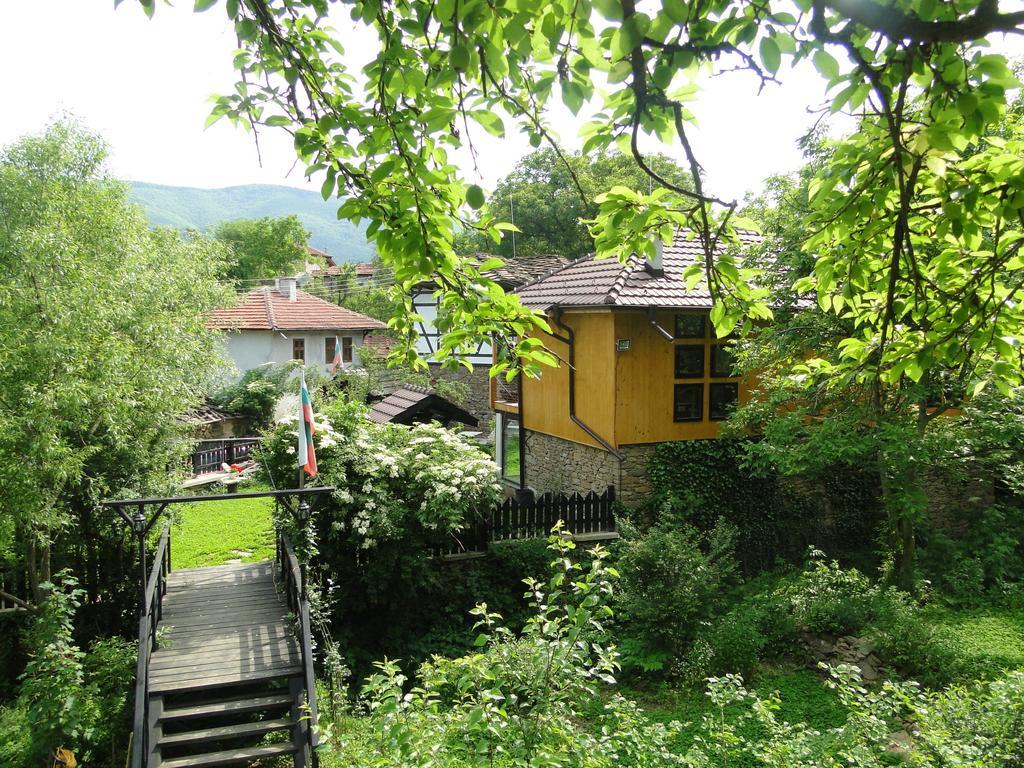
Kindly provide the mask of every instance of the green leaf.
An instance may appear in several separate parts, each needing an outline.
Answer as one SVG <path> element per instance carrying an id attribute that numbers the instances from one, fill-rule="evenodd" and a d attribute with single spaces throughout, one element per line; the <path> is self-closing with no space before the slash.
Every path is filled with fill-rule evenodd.
<path id="1" fill-rule="evenodd" d="M 825 78 L 830 81 L 833 80 L 839 76 L 839 65 L 835 58 L 825 50 L 818 50 L 813 57 L 813 63 L 817 71 Z"/>
<path id="2" fill-rule="evenodd" d="M 484 193 L 481 187 L 475 184 L 469 186 L 466 191 L 466 200 L 470 207 L 474 209 L 479 209 L 484 205 L 485 199 Z"/>
<path id="3" fill-rule="evenodd" d="M 777 73 L 781 64 L 781 52 L 774 38 L 770 36 L 766 36 L 762 38 L 759 47 L 759 51 L 762 64 L 773 75 Z"/>
<path id="4" fill-rule="evenodd" d="M 195 0 L 194 8 L 194 12 L 202 12 L 207 10 L 216 4 L 219 0 Z"/>

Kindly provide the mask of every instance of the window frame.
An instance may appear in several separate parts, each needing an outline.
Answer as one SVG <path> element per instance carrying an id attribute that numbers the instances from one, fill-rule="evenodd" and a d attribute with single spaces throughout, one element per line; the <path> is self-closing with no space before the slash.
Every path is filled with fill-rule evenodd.
<path id="1" fill-rule="evenodd" d="M 292 360 L 297 360 L 306 363 L 305 350 L 305 337 L 292 337 Z"/>
<path id="2" fill-rule="evenodd" d="M 739 401 L 739 386 L 738 382 L 710 382 L 708 386 L 708 415 L 709 421 L 723 421 L 728 419 L 730 413 L 733 405 Z M 720 391 L 724 389 L 731 388 L 734 393 L 734 397 L 725 404 L 725 410 L 720 411 L 717 416 L 714 407 L 714 398 L 712 394 L 716 388 Z"/>
<path id="3" fill-rule="evenodd" d="M 354 339 L 350 336 L 341 336 L 341 346 L 342 352 L 341 357 L 342 363 L 352 363 L 354 358 Z"/>
<path id="4" fill-rule="evenodd" d="M 674 423 L 691 423 L 704 421 L 704 392 L 705 386 L 703 382 L 699 383 L 682 382 L 673 384 L 673 399 L 672 414 Z M 680 417 L 679 412 L 680 393 L 687 390 L 697 392 L 698 396 L 697 408 L 698 412 L 696 416 Z"/>
<path id="5" fill-rule="evenodd" d="M 703 312 L 677 312 L 674 316 L 674 339 L 706 339 L 707 335 L 707 313 Z M 686 334 L 682 333 L 681 325 L 684 319 L 690 319 L 695 318 L 700 320 L 700 330 L 699 334 Z"/>
<path id="6" fill-rule="evenodd" d="M 730 349 L 728 349 L 732 346 L 731 342 L 717 342 L 711 344 L 710 361 L 711 378 L 722 378 L 737 379 L 739 378 L 732 370 L 731 364 L 728 370 L 724 371 L 719 370 L 717 365 L 718 361 L 718 351 L 721 350 L 725 352 L 729 355 L 731 361 L 734 363 L 734 358 Z"/>
<path id="7" fill-rule="evenodd" d="M 705 378 L 705 356 L 706 344 L 687 343 L 674 345 L 674 379 L 701 379 Z M 685 372 L 680 365 L 680 361 L 685 352 L 693 353 L 699 350 L 699 369 L 695 372 Z"/>
<path id="8" fill-rule="evenodd" d="M 325 362 L 328 364 L 332 364 L 334 360 L 335 350 L 337 342 L 337 336 L 325 336 Z"/>

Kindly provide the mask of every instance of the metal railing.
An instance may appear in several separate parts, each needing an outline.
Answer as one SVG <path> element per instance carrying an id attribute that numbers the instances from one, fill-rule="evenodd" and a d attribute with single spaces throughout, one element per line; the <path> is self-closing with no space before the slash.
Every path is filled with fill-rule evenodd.
<path id="1" fill-rule="evenodd" d="M 142 592 L 139 622 L 139 639 L 135 691 L 131 768 L 142 768 L 150 749 L 148 722 L 148 670 L 151 654 L 157 647 L 157 626 L 162 617 L 162 599 L 167 589 L 167 578 L 171 570 L 170 547 L 170 524 L 165 524 L 158 543 L 152 567 Z"/>
<path id="2" fill-rule="evenodd" d="M 318 756 L 316 751 L 319 741 L 316 726 L 318 719 L 310 613 L 305 574 L 287 534 L 279 530 L 277 537 L 276 563 L 283 582 L 287 604 L 297 620 L 302 659 L 303 680 L 309 711 L 309 718 L 305 725 L 304 729 L 313 768 L 318 767 Z"/>

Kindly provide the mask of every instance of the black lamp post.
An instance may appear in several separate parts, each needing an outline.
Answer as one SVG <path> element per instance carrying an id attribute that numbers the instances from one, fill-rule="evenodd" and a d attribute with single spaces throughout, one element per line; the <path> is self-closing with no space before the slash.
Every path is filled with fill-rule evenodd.
<path id="1" fill-rule="evenodd" d="M 145 611 L 147 572 L 146 561 L 145 535 L 147 527 L 145 516 L 141 506 L 134 514 L 131 519 L 131 527 L 137 538 L 137 543 L 139 552 L 140 574 L 140 613 Z"/>

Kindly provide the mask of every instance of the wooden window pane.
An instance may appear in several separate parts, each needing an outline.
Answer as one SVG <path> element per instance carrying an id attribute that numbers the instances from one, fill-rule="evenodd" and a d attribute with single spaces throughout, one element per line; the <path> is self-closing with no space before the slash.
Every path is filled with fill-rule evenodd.
<path id="1" fill-rule="evenodd" d="M 688 421 L 701 421 L 703 417 L 703 384 L 676 384 L 674 388 L 674 400 L 673 417 L 675 422 Z"/>
<path id="2" fill-rule="evenodd" d="M 350 337 L 342 337 L 342 361 L 345 363 L 351 363 L 353 360 L 353 339 Z"/>
<path id="3" fill-rule="evenodd" d="M 709 394 L 709 403 L 710 419 L 715 420 L 722 420 L 728 417 L 734 404 L 738 399 L 738 385 L 734 383 L 711 383 Z"/>
<path id="4" fill-rule="evenodd" d="M 721 378 L 734 377 L 735 375 L 733 368 L 734 364 L 734 357 L 728 344 L 717 344 L 712 347 L 712 376 Z"/>
<path id="5" fill-rule="evenodd" d="M 704 374 L 704 345 L 694 345 L 679 345 L 675 347 L 675 378 L 702 378 Z"/>
<path id="6" fill-rule="evenodd" d="M 337 341 L 336 337 L 325 337 L 325 361 L 330 364 L 334 361 L 336 353 L 336 347 Z"/>
<path id="7" fill-rule="evenodd" d="M 293 348 L 292 359 L 305 362 L 305 353 L 304 338 L 293 338 Z"/>

